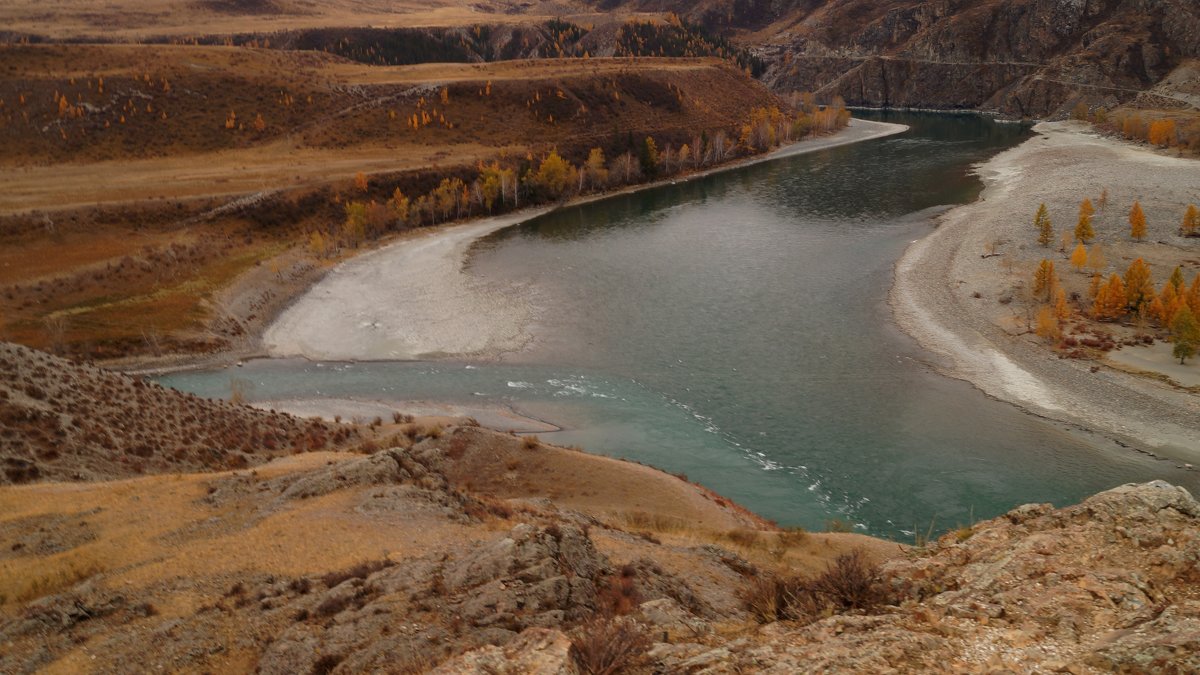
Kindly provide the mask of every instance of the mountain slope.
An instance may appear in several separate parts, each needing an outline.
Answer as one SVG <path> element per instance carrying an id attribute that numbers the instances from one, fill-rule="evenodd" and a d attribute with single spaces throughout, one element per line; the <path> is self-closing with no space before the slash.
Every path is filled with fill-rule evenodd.
<path id="1" fill-rule="evenodd" d="M 673 11 L 712 30 L 723 31 L 754 47 L 772 64 L 763 79 L 776 90 L 815 90 L 828 95 L 842 95 L 850 104 L 900 107 L 981 108 L 1016 115 L 1044 116 L 1064 111 L 1078 100 L 1110 106 L 1129 100 L 1161 82 L 1188 59 L 1200 56 L 1200 4 L 1189 0 L 710 0 L 698 3 L 640 0 L 632 2 L 599 2 L 601 8 Z"/>

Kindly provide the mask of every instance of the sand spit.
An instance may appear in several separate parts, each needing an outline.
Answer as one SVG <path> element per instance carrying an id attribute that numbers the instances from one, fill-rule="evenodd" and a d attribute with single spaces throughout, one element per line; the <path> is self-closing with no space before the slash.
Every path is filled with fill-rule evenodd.
<path id="1" fill-rule="evenodd" d="M 1144 255 L 1135 246 L 1183 248 L 1187 244 L 1171 232 L 1179 224 L 1171 215 L 1198 198 L 1200 162 L 1169 157 L 1092 133 L 1088 127 L 1072 122 L 1038 124 L 1036 137 L 978 166 L 986 187 L 980 201 L 948 211 L 937 220 L 937 230 L 912 244 L 895 267 L 895 280 L 890 299 L 900 327 L 941 358 L 935 366 L 947 374 L 969 381 L 986 393 L 1040 415 L 1096 430 L 1155 454 L 1187 462 L 1200 462 L 1200 398 L 1154 381 L 1104 367 L 1092 370 L 1096 362 L 1061 359 L 1028 332 L 1019 287 L 1041 257 L 1053 258 L 1066 275 L 1072 273 L 1056 247 L 1038 248 L 1030 221 L 1038 204 L 1045 201 L 1058 228 L 1072 226 L 1079 201 L 1108 189 L 1111 204 L 1101 218 L 1100 241 L 1110 248 L 1108 273 L 1125 269 L 1125 257 Z M 1135 198 L 1156 210 L 1148 212 L 1157 229 L 1146 244 L 1122 244 L 1128 233 L 1118 222 Z M 1003 255 L 984 258 L 982 254 L 993 251 Z"/>
<path id="2" fill-rule="evenodd" d="M 532 338 L 528 328 L 534 310 L 522 289 L 491 284 L 464 269 L 467 252 L 474 240 L 550 211 L 540 208 L 431 231 L 423 235 L 405 239 L 358 257 L 334 269 L 279 316 L 263 335 L 263 348 L 272 357 L 303 357 L 315 360 L 407 360 L 445 358 L 493 359 L 522 349 Z M 763 156 L 687 177 L 691 179 L 715 172 L 886 136 L 908 130 L 902 125 L 853 119 L 849 128 L 831 136 L 802 141 Z M 602 195 L 583 199 L 576 203 L 606 198 Z"/>

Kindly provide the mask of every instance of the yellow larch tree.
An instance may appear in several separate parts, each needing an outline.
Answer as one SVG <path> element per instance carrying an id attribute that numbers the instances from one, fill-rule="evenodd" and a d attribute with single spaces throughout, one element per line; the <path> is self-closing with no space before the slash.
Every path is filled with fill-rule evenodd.
<path id="1" fill-rule="evenodd" d="M 1058 284 L 1053 262 L 1047 259 L 1043 259 L 1035 272 L 1033 284 L 1033 292 L 1034 296 L 1044 301 L 1048 301 L 1052 296 L 1053 290 Z"/>
<path id="2" fill-rule="evenodd" d="M 1185 236 L 1195 236 L 1200 235 L 1200 211 L 1195 204 L 1190 204 L 1187 209 L 1179 231 L 1180 235 Z"/>
<path id="3" fill-rule="evenodd" d="M 1045 203 L 1041 203 L 1035 215 L 1034 225 L 1038 232 L 1038 243 L 1044 247 L 1049 245 L 1053 238 L 1053 226 L 1046 207 Z"/>
<path id="4" fill-rule="evenodd" d="M 1060 320 L 1065 320 L 1069 319 L 1072 313 L 1071 307 L 1068 303 L 1065 290 L 1060 286 L 1055 288 L 1054 299 L 1054 312 L 1056 317 Z"/>
<path id="5" fill-rule="evenodd" d="M 1056 314 L 1054 309 L 1048 305 L 1043 305 L 1039 308 L 1036 318 L 1036 326 L 1035 331 L 1037 335 L 1051 342 L 1055 341 L 1061 337 L 1061 330 L 1060 321 Z"/>
<path id="6" fill-rule="evenodd" d="M 1137 311 L 1155 295 L 1150 270 L 1143 259 L 1139 258 L 1134 260 L 1126 271 L 1124 277 L 1124 282 L 1127 304 L 1132 311 Z"/>
<path id="7" fill-rule="evenodd" d="M 365 173 L 360 171 L 361 172 L 356 173 L 354 179 L 354 188 L 360 192 L 367 192 L 369 185 L 369 180 Z"/>
<path id="8" fill-rule="evenodd" d="M 1196 315 L 1200 315 L 1200 273 L 1197 273 L 1194 277 L 1186 296 L 1186 301 L 1188 305 Z"/>
<path id="9" fill-rule="evenodd" d="M 1074 238 L 1079 242 L 1086 243 L 1095 236 L 1094 230 L 1091 223 L 1092 215 L 1081 212 L 1080 216 L 1074 231 Z"/>
<path id="10" fill-rule="evenodd" d="M 1143 210 L 1139 202 L 1135 200 L 1129 214 L 1130 232 L 1131 238 L 1137 241 L 1142 241 L 1146 235 L 1146 218 Z"/>
<path id="11" fill-rule="evenodd" d="M 1095 215 L 1095 209 L 1090 199 L 1086 197 L 1081 203 L 1079 209 L 1079 213 L 1081 216 L 1085 215 L 1089 217 L 1089 218 Z"/>
<path id="12" fill-rule="evenodd" d="M 1087 249 L 1082 243 L 1078 243 L 1070 258 L 1070 264 L 1078 272 L 1083 272 L 1084 269 L 1087 263 L 1088 256 Z"/>
<path id="13" fill-rule="evenodd" d="M 1121 277 L 1115 273 L 1110 276 L 1108 283 L 1099 289 L 1093 304 L 1093 316 L 1099 320 L 1115 320 L 1125 315 L 1127 304 L 1126 293 Z"/>

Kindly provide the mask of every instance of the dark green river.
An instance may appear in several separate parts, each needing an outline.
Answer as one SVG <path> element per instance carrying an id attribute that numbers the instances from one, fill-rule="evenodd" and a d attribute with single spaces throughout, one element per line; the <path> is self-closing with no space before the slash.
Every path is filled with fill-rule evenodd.
<path id="1" fill-rule="evenodd" d="M 448 362 L 320 364 L 292 360 L 250 362 L 235 375 L 254 382 L 254 398 L 354 397 L 363 399 L 444 401 L 476 406 L 502 405 L 565 427 L 545 440 L 645 462 L 687 476 L 784 525 L 821 529 L 833 517 L 854 523 L 861 531 L 911 542 L 913 532 L 940 531 L 990 517 L 1026 502 L 1068 503 L 1117 484 L 1161 478 L 1197 490 L 1195 476 L 1086 432 L 1036 418 L 932 371 L 922 350 L 894 327 L 886 301 L 893 265 L 909 243 L 925 234 L 938 207 L 970 202 L 982 188 L 969 167 L 1029 137 L 1024 129 L 974 116 L 877 113 L 866 116 L 912 125 L 905 134 L 788 158 L 555 212 L 480 240 L 471 254 L 470 270 L 485 279 L 518 284 L 536 306 L 535 342 L 528 350 L 500 364 Z M 162 382 L 208 396 L 227 396 L 232 372 L 173 374 Z"/>

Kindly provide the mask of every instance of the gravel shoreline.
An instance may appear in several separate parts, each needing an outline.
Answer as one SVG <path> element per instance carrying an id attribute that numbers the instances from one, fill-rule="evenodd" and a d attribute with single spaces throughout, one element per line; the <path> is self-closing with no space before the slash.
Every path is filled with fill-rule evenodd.
<path id="1" fill-rule="evenodd" d="M 978 202 L 950 210 L 937 219 L 935 231 L 910 245 L 896 266 L 889 300 L 899 326 L 935 355 L 932 365 L 943 373 L 970 382 L 986 394 L 1014 404 L 1034 414 L 1094 430 L 1141 451 L 1180 462 L 1200 464 L 1200 397 L 1150 379 L 1135 376 L 1089 361 L 1062 359 L 1025 330 L 1025 304 L 1019 299 L 1024 278 L 1042 256 L 1054 259 L 1064 276 L 1069 268 L 1056 248 L 1038 248 L 1030 222 L 1038 204 L 1045 201 L 1058 228 L 1074 225 L 1075 213 L 1083 197 L 1095 199 L 1103 187 L 1109 191 L 1110 206 L 1103 215 L 1100 241 L 1132 256 L 1142 255 L 1136 247 L 1172 247 L 1194 253 L 1196 246 L 1172 235 L 1185 204 L 1200 198 L 1200 162 L 1169 157 L 1130 144 L 1101 137 L 1080 124 L 1065 122 L 1038 124 L 1035 137 L 977 167 L 986 187 Z M 1122 244 L 1123 209 L 1139 198 L 1154 225 L 1147 244 Z M 1126 256 L 1110 254 L 1108 273 L 1124 270 Z"/>

